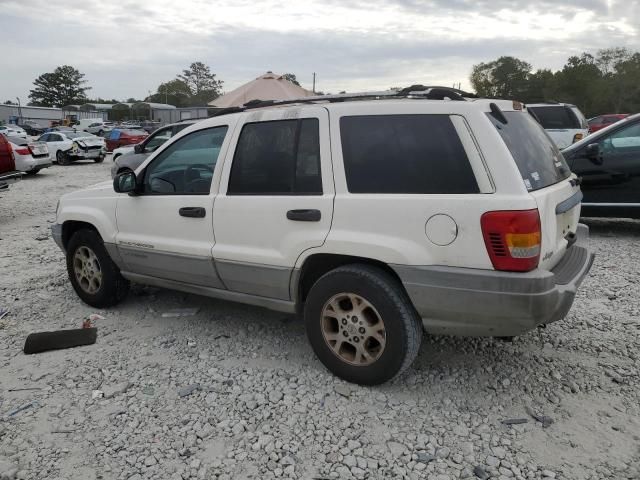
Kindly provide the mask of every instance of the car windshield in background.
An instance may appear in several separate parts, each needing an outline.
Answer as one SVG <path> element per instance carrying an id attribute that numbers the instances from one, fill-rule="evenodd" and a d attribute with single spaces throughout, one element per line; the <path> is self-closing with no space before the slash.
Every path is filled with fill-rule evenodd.
<path id="1" fill-rule="evenodd" d="M 543 107 L 528 107 L 528 111 L 533 114 L 536 119 L 540 122 L 543 128 L 551 130 L 556 129 L 582 129 L 580 121 L 570 107 L 562 106 L 545 106 Z"/>
<path id="2" fill-rule="evenodd" d="M 122 135 L 123 134 L 131 136 L 140 136 L 145 134 L 147 132 L 141 131 L 143 130 L 127 129 L 119 129 Z"/>
<path id="3" fill-rule="evenodd" d="M 486 114 L 494 125 L 511 153 L 518 167 L 526 187 L 530 191 L 537 190 L 559 182 L 570 176 L 570 170 L 562 154 L 537 122 L 528 113 L 515 112 L 503 112 L 508 123 L 504 124 L 490 113 Z"/>

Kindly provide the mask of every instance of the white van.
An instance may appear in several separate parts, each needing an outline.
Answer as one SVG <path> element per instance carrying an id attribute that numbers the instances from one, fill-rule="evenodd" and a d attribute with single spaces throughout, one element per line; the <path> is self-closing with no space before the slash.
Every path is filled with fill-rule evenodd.
<path id="1" fill-rule="evenodd" d="M 527 108 L 530 114 L 542 125 L 559 149 L 563 149 L 584 138 L 589 134 L 589 128 L 587 120 L 580 110 L 575 105 L 560 103 L 541 103 L 537 104 L 528 104 Z"/>

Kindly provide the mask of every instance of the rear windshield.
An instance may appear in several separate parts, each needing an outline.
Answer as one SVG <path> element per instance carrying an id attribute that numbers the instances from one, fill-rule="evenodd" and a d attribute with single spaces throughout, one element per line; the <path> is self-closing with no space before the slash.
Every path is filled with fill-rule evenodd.
<path id="1" fill-rule="evenodd" d="M 528 111 L 535 117 L 545 129 L 580 129 L 582 124 L 570 107 L 559 105 L 558 106 L 528 107 Z"/>
<path id="2" fill-rule="evenodd" d="M 490 113 L 486 114 L 496 128 L 508 148 L 518 167 L 526 188 L 530 191 L 537 190 L 559 182 L 569 177 L 570 171 L 562 154 L 538 123 L 529 115 L 523 112 L 503 112 L 508 123 L 504 124 Z"/>

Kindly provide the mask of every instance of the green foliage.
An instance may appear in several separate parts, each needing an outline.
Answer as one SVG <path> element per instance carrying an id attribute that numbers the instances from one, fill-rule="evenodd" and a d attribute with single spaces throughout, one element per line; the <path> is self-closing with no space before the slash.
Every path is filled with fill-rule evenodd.
<path id="1" fill-rule="evenodd" d="M 179 79 L 174 79 L 159 85 L 156 93 L 146 98 L 144 101 L 158 103 L 167 103 L 179 107 L 185 107 L 189 106 L 193 96 L 192 92 L 187 83 Z"/>
<path id="2" fill-rule="evenodd" d="M 286 73 L 282 75 L 282 78 L 289 81 L 298 86 L 300 86 L 300 84 L 297 80 L 296 75 L 291 73 Z"/>
<path id="3" fill-rule="evenodd" d="M 480 96 L 487 97 L 513 98 L 528 103 L 554 100 L 555 101 L 575 104 L 589 117 L 605 113 L 634 113 L 640 111 L 640 52 L 632 52 L 624 48 L 612 48 L 598 51 L 595 56 L 586 52 L 579 56 L 571 56 L 560 71 L 553 72 L 549 70 L 538 70 L 534 72 L 527 62 L 511 57 L 501 57 L 492 62 L 476 64 L 473 68 L 470 78 L 472 86 Z"/>
<path id="4" fill-rule="evenodd" d="M 191 93 L 188 104 L 193 106 L 202 105 L 206 105 L 211 101 L 220 96 L 222 88 L 223 81 L 216 79 L 216 75 L 210 71 L 210 67 L 199 61 L 191 64 L 189 68 L 184 70 L 182 74 L 177 75 L 178 80 L 184 82 L 188 87 Z"/>
<path id="5" fill-rule="evenodd" d="M 85 103 L 86 97 L 86 92 L 91 87 L 85 87 L 86 81 L 83 74 L 73 67 L 68 65 L 64 65 L 56 68 L 54 72 L 41 74 L 34 82 L 35 89 L 30 90 L 29 98 L 31 99 L 31 104 L 49 107 L 61 107 L 65 105 Z"/>

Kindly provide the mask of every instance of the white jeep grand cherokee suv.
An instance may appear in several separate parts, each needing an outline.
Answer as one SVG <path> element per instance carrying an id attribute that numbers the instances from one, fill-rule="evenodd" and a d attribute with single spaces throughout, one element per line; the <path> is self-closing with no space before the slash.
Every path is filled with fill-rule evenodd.
<path id="1" fill-rule="evenodd" d="M 52 237 L 66 253 L 69 278 L 81 300 L 98 308 L 113 306 L 125 297 L 130 281 L 303 314 L 312 347 L 323 364 L 342 379 L 362 384 L 379 384 L 403 372 L 416 357 L 424 328 L 430 333 L 469 335 L 514 336 L 566 316 L 577 289 L 592 265 L 593 255 L 587 248 L 588 228 L 578 223 L 582 193 L 559 151 L 532 117 L 516 101 L 468 100 L 454 93 L 443 100 L 436 90 L 391 98 L 312 98 L 295 103 L 265 102 L 198 122 L 180 132 L 146 159 L 137 170 L 61 198 Z"/>

